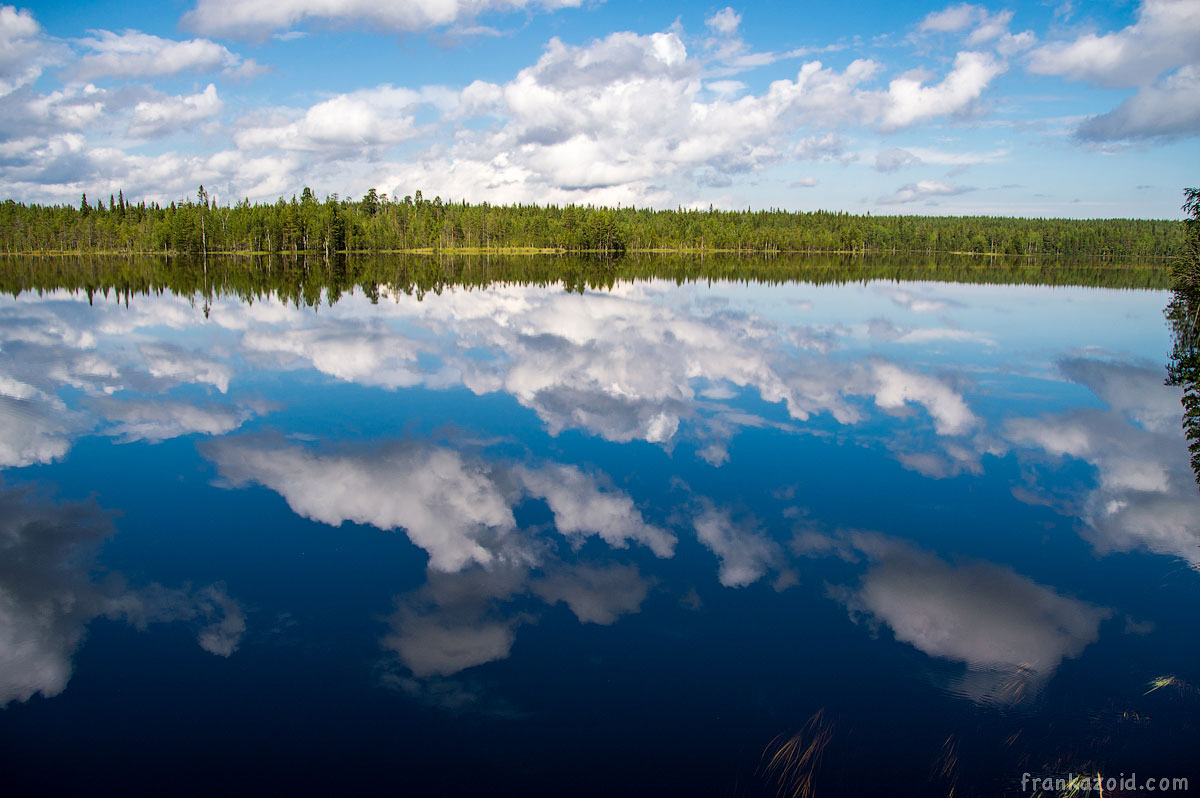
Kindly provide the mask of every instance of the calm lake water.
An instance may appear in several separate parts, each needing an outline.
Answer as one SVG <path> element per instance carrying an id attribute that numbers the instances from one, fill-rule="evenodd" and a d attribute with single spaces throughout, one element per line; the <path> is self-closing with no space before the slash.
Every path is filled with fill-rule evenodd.
<path id="1" fill-rule="evenodd" d="M 894 280 L 752 282 L 632 280 L 569 292 L 560 284 L 437 285 L 435 291 L 326 284 L 302 274 L 288 301 L 275 289 L 126 292 L 130 276 L 40 283 L 27 262 L 21 291 L 0 298 L 0 761 L 9 793 L 297 793 L 599 795 L 834 795 L 1033 795 L 1021 778 L 1101 772 L 1105 777 L 1186 777 L 1200 790 L 1199 497 L 1181 428 L 1180 390 L 1163 386 L 1169 341 L 1165 290 Z"/>

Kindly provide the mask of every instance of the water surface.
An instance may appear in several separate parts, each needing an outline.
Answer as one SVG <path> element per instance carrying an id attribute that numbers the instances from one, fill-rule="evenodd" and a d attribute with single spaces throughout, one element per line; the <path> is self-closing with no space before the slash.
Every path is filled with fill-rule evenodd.
<path id="1" fill-rule="evenodd" d="M 1020 795 L 1023 773 L 1193 777 L 1200 703 L 1195 608 L 1200 591 L 1200 500 L 1180 426 L 1180 389 L 1163 386 L 1169 341 L 1162 276 L 1125 272 L 1043 286 L 981 275 L 977 263 L 943 264 L 924 281 L 877 264 L 853 274 L 796 268 L 767 282 L 704 279 L 703 265 L 679 260 L 675 280 L 620 274 L 620 267 L 580 264 L 571 280 L 512 277 L 469 279 L 429 261 L 411 281 L 360 279 L 392 264 L 247 272 L 230 266 L 7 264 L 0 318 L 0 760 L 18 791 L 214 792 L 235 784 L 283 792 L 363 791 L 429 795 L 494 789 L 529 794 L 791 795 L 808 780 L 817 794 Z"/>

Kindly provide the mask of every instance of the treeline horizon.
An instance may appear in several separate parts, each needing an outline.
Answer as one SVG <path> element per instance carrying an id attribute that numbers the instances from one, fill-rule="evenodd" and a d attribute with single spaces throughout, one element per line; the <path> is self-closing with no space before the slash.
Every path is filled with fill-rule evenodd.
<path id="1" fill-rule="evenodd" d="M 1028 256 L 1073 256 L 1097 258 L 1174 258 L 1185 252 L 1183 220 L 1031 218 L 1027 217 L 878 215 L 825 211 L 656 209 L 631 207 L 443 202 L 439 196 L 430 201 L 419 191 L 399 199 L 371 190 L 358 201 L 331 195 L 320 201 L 308 187 L 289 201 L 217 205 L 200 186 L 195 199 L 165 205 L 127 200 L 121 191 L 105 200 L 82 197 L 78 205 L 25 204 L 9 199 L 0 204 L 0 252 L 13 254 L 56 253 L 130 253 L 196 254 L 317 253 L 327 258 L 336 253 L 360 252 L 525 250 L 597 253 L 609 257 L 629 251 L 662 251 L 840 253 L 935 252 Z"/>

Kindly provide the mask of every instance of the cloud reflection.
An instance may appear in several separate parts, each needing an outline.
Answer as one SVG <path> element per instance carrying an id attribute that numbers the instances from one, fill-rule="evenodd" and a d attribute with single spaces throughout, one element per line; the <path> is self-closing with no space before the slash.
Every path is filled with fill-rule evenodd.
<path id="1" fill-rule="evenodd" d="M 237 649 L 246 626 L 242 608 L 217 584 L 195 590 L 166 588 L 157 584 L 142 588 L 129 588 L 119 574 L 109 574 L 101 581 L 93 581 L 94 555 L 99 544 L 113 532 L 110 515 L 92 502 L 55 504 L 36 494 L 31 487 L 0 487 L 0 707 L 12 701 L 26 701 L 37 693 L 50 698 L 64 691 L 72 673 L 71 658 L 85 636 L 87 625 L 97 617 L 122 620 L 142 629 L 148 623 L 182 621 L 198 625 L 197 640 L 202 649 L 220 656 L 229 656 Z"/>
<path id="2" fill-rule="evenodd" d="M 812 533 L 798 537 L 795 550 L 810 557 L 838 553 L 846 558 L 864 558 L 869 567 L 856 587 L 831 587 L 830 594 L 846 606 L 854 620 L 888 626 L 897 641 L 909 644 L 930 656 L 966 664 L 969 672 L 954 685 L 957 691 L 977 701 L 989 703 L 1014 703 L 1028 697 L 1050 678 L 1064 659 L 1076 657 L 1099 636 L 1099 624 L 1112 615 L 1111 611 L 1062 594 L 1022 576 L 1007 567 L 979 561 L 947 562 L 906 542 L 875 533 L 853 532 L 835 538 Z"/>
<path id="3" fill-rule="evenodd" d="M 522 465 L 488 461 L 477 454 L 427 442 L 393 442 L 372 448 L 325 451 L 262 436 L 215 440 L 202 449 L 232 486 L 257 483 L 279 493 L 298 515 L 337 527 L 347 520 L 387 529 L 402 528 L 413 543 L 428 553 L 432 570 L 455 573 L 471 565 L 535 563 L 545 543 L 519 532 L 512 509 L 526 497 L 545 500 L 559 533 L 576 542 L 594 534 L 613 547 L 624 548 L 631 542 L 644 544 L 660 557 L 671 556 L 676 538 L 669 532 L 646 522 L 628 495 L 575 467 L 558 464 Z"/>
<path id="4" fill-rule="evenodd" d="M 1145 550 L 1177 557 L 1200 568 L 1200 503 L 1181 428 L 1180 389 L 1164 385 L 1160 368 L 1112 361 L 1074 359 L 1060 365 L 1065 376 L 1089 388 L 1108 408 L 1089 408 L 1008 421 L 1004 433 L 1014 444 L 1038 450 L 1053 459 L 1072 458 L 1087 462 L 1096 469 L 1097 485 L 1070 506 L 1053 497 L 1025 491 L 1017 494 L 1025 500 L 1046 503 L 1085 521 L 1084 534 L 1100 552 Z"/>

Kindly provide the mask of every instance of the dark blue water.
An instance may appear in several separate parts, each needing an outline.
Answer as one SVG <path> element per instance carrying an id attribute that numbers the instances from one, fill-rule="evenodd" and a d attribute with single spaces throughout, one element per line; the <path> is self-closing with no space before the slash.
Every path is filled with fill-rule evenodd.
<path id="1" fill-rule="evenodd" d="M 463 288 L 417 298 L 384 290 L 377 305 L 354 293 L 319 309 L 217 298 L 206 318 L 198 301 L 167 295 L 96 302 L 64 292 L 0 299 L 0 763 L 10 794 L 292 793 L 598 795 L 1034 795 L 1025 776 L 1188 777 L 1198 786 L 1200 501 L 1180 427 L 1180 392 L 1162 384 L 1169 337 L 1162 316 L 1165 292 L 925 283 L 705 285 L 643 282 L 575 295 L 556 287 Z"/>

